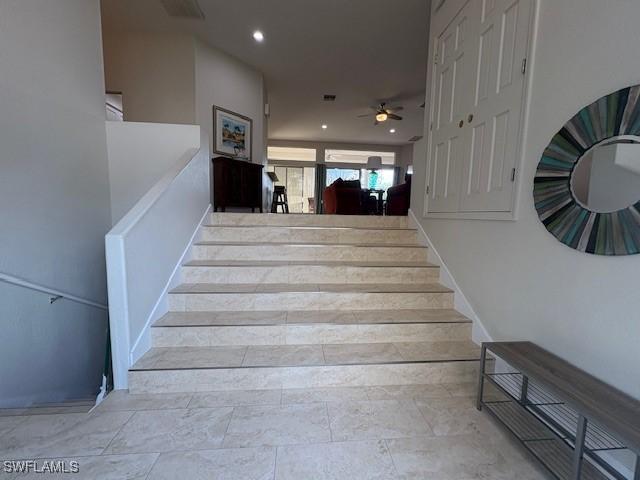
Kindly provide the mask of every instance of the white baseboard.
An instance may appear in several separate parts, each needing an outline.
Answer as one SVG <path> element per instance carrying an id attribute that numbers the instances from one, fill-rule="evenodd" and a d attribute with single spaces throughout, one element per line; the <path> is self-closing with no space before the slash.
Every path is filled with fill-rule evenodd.
<path id="1" fill-rule="evenodd" d="M 418 230 L 418 240 L 421 245 L 428 247 L 428 261 L 440 267 L 440 283 L 454 291 L 454 305 L 455 309 L 472 320 L 473 324 L 472 335 L 472 340 L 477 344 L 493 341 L 476 313 L 438 252 L 412 210 L 410 208 L 409 213 L 410 225 Z"/>
<path id="2" fill-rule="evenodd" d="M 136 363 L 151 347 L 151 325 L 168 312 L 168 305 L 167 298 L 168 292 L 181 283 L 181 267 L 190 255 L 194 241 L 201 230 L 201 227 L 207 216 L 211 211 L 211 205 L 209 205 L 202 216 L 180 258 L 174 267 L 173 271 L 151 313 L 148 318 L 142 331 L 136 340 L 130 352 L 130 366 Z"/>

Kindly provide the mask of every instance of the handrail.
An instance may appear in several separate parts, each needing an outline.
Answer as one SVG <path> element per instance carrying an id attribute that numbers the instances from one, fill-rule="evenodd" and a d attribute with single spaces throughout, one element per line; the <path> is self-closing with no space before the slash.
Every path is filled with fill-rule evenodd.
<path id="1" fill-rule="evenodd" d="M 107 305 L 96 302 L 63 292 L 47 287 L 41 286 L 17 277 L 3 273 L 0 273 L 0 281 L 32 290 L 47 294 L 52 295 L 52 303 L 59 299 L 63 298 L 74 302 L 90 306 L 104 310 L 108 310 Z"/>

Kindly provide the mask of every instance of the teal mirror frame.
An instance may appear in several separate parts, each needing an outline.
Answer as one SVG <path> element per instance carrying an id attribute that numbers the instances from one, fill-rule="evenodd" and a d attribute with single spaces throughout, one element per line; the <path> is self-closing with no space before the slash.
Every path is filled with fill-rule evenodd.
<path id="1" fill-rule="evenodd" d="M 623 135 L 640 136 L 640 85 L 623 89 L 603 97 L 580 111 L 555 135 L 545 150 L 538 166 L 534 182 L 534 203 L 540 219 L 550 233 L 565 245 L 584 253 L 612 256 L 640 254 L 640 191 L 638 195 L 639 201 L 630 207 L 609 213 L 600 213 L 589 210 L 576 199 L 571 186 L 571 178 L 578 161 L 592 148 L 609 139 Z"/>

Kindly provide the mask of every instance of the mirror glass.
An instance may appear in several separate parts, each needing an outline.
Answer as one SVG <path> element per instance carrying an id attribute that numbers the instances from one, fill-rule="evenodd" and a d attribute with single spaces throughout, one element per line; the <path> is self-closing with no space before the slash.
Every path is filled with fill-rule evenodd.
<path id="1" fill-rule="evenodd" d="M 579 159 L 571 177 L 571 188 L 576 199 L 588 210 L 600 213 L 615 212 L 629 207 L 640 201 L 640 137 L 632 136 L 621 136 L 612 138 L 594 147 Z"/>

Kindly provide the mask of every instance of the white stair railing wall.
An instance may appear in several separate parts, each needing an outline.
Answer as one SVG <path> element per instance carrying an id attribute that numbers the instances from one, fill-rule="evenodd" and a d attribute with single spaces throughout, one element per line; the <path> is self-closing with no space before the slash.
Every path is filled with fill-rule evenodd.
<path id="1" fill-rule="evenodd" d="M 110 325 L 115 390 L 128 388 L 127 372 L 130 366 L 150 348 L 149 326 L 166 311 L 166 294 L 175 282 L 181 264 L 186 255 L 204 217 L 209 212 L 210 198 L 210 169 L 208 139 L 204 136 L 199 149 L 190 149 L 176 163 L 136 204 L 114 227 L 105 237 L 108 285 Z"/>

